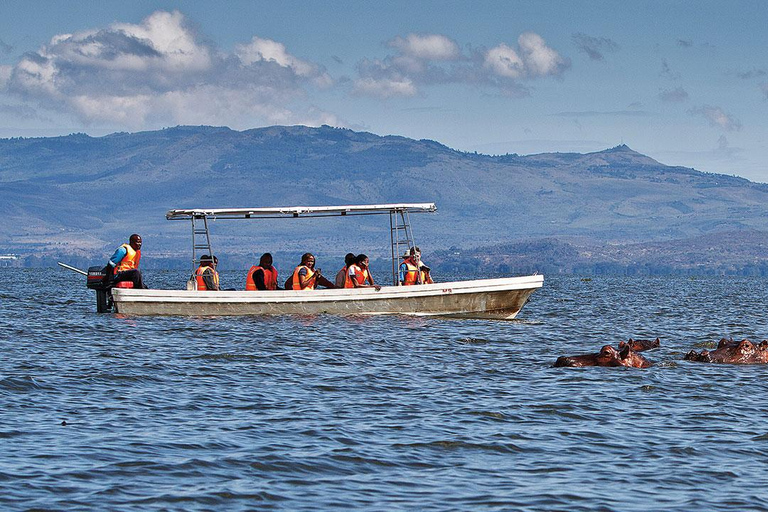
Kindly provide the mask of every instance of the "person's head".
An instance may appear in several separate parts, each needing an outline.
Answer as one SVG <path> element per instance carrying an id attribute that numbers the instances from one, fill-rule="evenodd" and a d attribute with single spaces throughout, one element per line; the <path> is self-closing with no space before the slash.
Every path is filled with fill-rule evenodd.
<path id="1" fill-rule="evenodd" d="M 364 254 L 359 254 L 355 259 L 355 263 L 362 268 L 364 268 L 368 266 L 369 262 L 369 258 Z"/>
<path id="2" fill-rule="evenodd" d="M 301 265 L 307 266 L 311 268 L 314 268 L 315 262 L 315 258 L 313 254 L 309 253 L 304 253 L 306 254 L 302 255 L 301 261 Z"/>
<path id="3" fill-rule="evenodd" d="M 135 250 L 140 250 L 140 249 L 142 245 L 142 239 L 140 235 L 136 234 L 132 234 L 129 239 L 129 245 Z"/>
<path id="4" fill-rule="evenodd" d="M 419 259 L 421 254 L 420 248 L 417 246 L 415 246 L 411 248 L 409 252 L 411 257 L 415 259 Z"/>
<path id="5" fill-rule="evenodd" d="M 262 267 L 268 267 L 272 266 L 273 262 L 273 258 L 271 254 L 272 253 L 265 253 L 260 257 L 259 266 Z"/>
<path id="6" fill-rule="evenodd" d="M 213 258 L 210 255 L 206 254 L 200 257 L 200 265 L 204 267 L 208 266 L 212 266 L 214 262 Z"/>
<path id="7" fill-rule="evenodd" d="M 216 267 L 217 267 L 218 263 L 218 258 L 214 255 L 213 257 L 212 255 L 213 262 L 213 266 Z"/>
<path id="8" fill-rule="evenodd" d="M 356 257 L 354 253 L 348 253 L 345 257 L 345 265 L 348 267 L 356 262 Z"/>

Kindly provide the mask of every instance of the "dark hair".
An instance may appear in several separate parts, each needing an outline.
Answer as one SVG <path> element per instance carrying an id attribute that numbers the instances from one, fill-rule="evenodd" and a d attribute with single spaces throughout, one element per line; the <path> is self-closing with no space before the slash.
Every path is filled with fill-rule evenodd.
<path id="1" fill-rule="evenodd" d="M 359 254 L 355 259 L 355 263 L 361 263 L 367 259 L 369 258 L 364 254 Z"/>
<path id="2" fill-rule="evenodd" d="M 210 255 L 206 254 L 200 257 L 200 263 L 208 261 L 212 262 L 213 260 L 213 259 Z"/>
<path id="3" fill-rule="evenodd" d="M 273 262 L 273 259 L 271 253 L 265 253 L 260 257 L 259 266 L 263 267 L 266 265 L 271 266 Z"/>
<path id="4" fill-rule="evenodd" d="M 345 257 L 345 265 L 348 266 L 356 262 L 356 257 L 354 253 L 348 253 Z"/>
<path id="5" fill-rule="evenodd" d="M 419 247 L 417 246 L 415 246 L 410 249 L 410 254 L 413 255 L 417 252 L 421 252 Z"/>
<path id="6" fill-rule="evenodd" d="M 306 253 L 302 255 L 301 260 L 301 264 L 304 265 L 307 261 L 309 257 L 315 258 L 313 257 L 315 256 L 311 253 Z"/>

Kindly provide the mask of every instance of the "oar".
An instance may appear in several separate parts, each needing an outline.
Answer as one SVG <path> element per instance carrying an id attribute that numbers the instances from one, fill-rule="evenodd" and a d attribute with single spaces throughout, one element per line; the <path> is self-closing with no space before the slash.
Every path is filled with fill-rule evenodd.
<path id="1" fill-rule="evenodd" d="M 65 264 L 61 262 L 57 262 L 59 266 L 60 266 L 67 269 L 87 276 L 88 272 L 82 270 L 69 265 Z"/>

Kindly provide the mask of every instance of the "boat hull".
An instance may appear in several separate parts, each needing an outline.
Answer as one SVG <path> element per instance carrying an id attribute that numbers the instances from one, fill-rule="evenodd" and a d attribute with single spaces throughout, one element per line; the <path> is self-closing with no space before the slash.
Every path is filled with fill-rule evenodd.
<path id="1" fill-rule="evenodd" d="M 294 314 L 298 315 L 331 314 L 353 315 L 364 314 L 395 314 L 429 316 L 454 316 L 470 318 L 514 319 L 532 292 L 543 285 L 543 275 L 523 277 L 462 281 L 403 287 L 386 286 L 377 291 L 373 288 L 353 289 L 321 289 L 309 291 L 282 290 L 270 291 L 212 291 L 113 289 L 112 294 L 116 312 L 128 315 L 177 315 L 184 316 L 277 315 Z"/>

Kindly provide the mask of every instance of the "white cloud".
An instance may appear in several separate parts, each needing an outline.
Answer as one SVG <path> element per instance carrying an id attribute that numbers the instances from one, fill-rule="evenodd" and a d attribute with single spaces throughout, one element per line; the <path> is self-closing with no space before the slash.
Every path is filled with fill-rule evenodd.
<path id="1" fill-rule="evenodd" d="M 354 93 L 387 98 L 394 96 L 415 96 L 421 87 L 440 84 L 460 84 L 490 87 L 509 97 L 521 97 L 529 94 L 529 90 L 519 82 L 560 75 L 570 66 L 570 62 L 549 46 L 540 35 L 528 32 L 519 36 L 516 49 L 504 43 L 487 50 L 482 48 L 471 51 L 469 55 L 462 54 L 457 43 L 444 35 L 436 34 L 411 34 L 388 41 L 388 46 L 397 50 L 397 54 L 380 59 L 364 59 L 357 64 L 359 78 L 355 82 Z"/>
<path id="2" fill-rule="evenodd" d="M 518 37 L 519 48 L 517 52 L 505 44 L 501 44 L 491 49 L 486 53 L 484 64 L 499 76 L 510 78 L 533 78 L 560 75 L 568 66 L 568 62 L 554 50 L 547 46 L 543 38 L 535 33 L 524 33 Z"/>
<path id="3" fill-rule="evenodd" d="M 485 56 L 484 63 L 485 67 L 490 69 L 497 75 L 510 78 L 518 78 L 523 75 L 525 66 L 522 59 L 518 55 L 516 51 L 504 44 L 500 44 L 487 52 Z"/>
<path id="4" fill-rule="evenodd" d="M 378 79 L 370 77 L 366 77 L 355 80 L 354 87 L 354 94 L 373 96 L 383 98 L 389 98 L 395 96 L 414 96 L 416 93 L 416 88 L 412 81 L 406 78 L 395 79 L 385 78 Z"/>
<path id="5" fill-rule="evenodd" d="M 543 38 L 537 34 L 528 32 L 519 36 L 518 41 L 522 57 L 526 65 L 527 75 L 531 77 L 548 76 L 555 76 L 561 74 L 563 70 L 567 67 L 566 61 L 554 50 L 547 46 Z"/>
<path id="6" fill-rule="evenodd" d="M 388 45 L 399 50 L 403 55 L 418 59 L 433 60 L 456 60 L 461 56 L 461 52 L 457 43 L 444 35 L 434 34 L 428 34 L 424 35 L 416 34 L 409 34 L 404 38 L 398 37 L 390 41 Z"/>
<path id="7" fill-rule="evenodd" d="M 23 99 L 36 102 L 46 108 L 72 114 L 85 123 L 121 124 L 133 128 L 141 128 L 148 124 L 165 125 L 178 123 L 219 124 L 244 127 L 277 122 L 292 124 L 297 120 L 328 119 L 333 117 L 312 107 L 296 107 L 297 101 L 303 99 L 309 86 L 329 86 L 333 81 L 322 67 L 291 55 L 282 43 L 255 37 L 248 43 L 237 45 L 233 54 L 218 51 L 191 29 L 182 12 L 157 11 L 138 24 L 115 23 L 107 28 L 57 35 L 38 51 L 25 54 L 10 71 L 0 67 L 0 87 L 5 80 L 8 90 Z"/>
<path id="8" fill-rule="evenodd" d="M 236 45 L 235 53 L 244 66 L 248 66 L 260 61 L 273 62 L 282 67 L 291 69 L 296 75 L 313 79 L 317 86 L 327 87 L 333 83 L 331 77 L 316 65 L 299 59 L 287 52 L 284 44 L 268 39 L 264 39 L 254 36 L 249 44 Z"/>
<path id="9" fill-rule="evenodd" d="M 737 131 L 741 129 L 742 125 L 740 121 L 724 111 L 722 108 L 714 106 L 704 105 L 704 106 L 694 108 L 688 111 L 692 115 L 702 116 L 708 120 L 712 126 L 719 127 L 728 131 Z"/>

